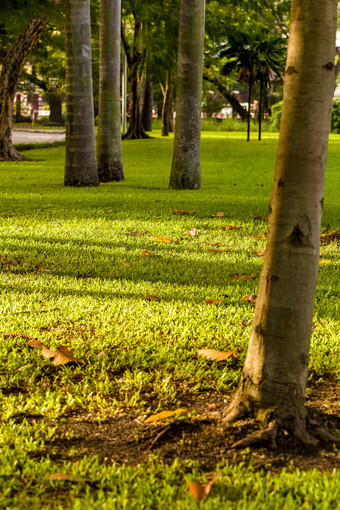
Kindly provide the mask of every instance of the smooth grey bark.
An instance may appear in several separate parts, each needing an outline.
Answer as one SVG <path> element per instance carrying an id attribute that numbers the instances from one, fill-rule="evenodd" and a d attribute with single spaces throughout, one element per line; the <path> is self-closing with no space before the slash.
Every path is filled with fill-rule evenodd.
<path id="1" fill-rule="evenodd" d="M 68 0 L 67 5 L 66 47 L 66 148 L 64 185 L 69 186 L 99 186 L 99 181 L 96 158 L 92 80 L 91 45 L 90 10 L 90 0 Z"/>
<path id="2" fill-rule="evenodd" d="M 292 0 L 291 18 L 282 116 L 274 179 L 270 203 L 268 242 L 260 282 L 252 331 L 245 363 L 239 386 L 225 418 L 227 422 L 247 415 L 267 422 L 272 420 L 276 425 L 265 431 L 273 436 L 276 426 L 285 428 L 307 444 L 315 444 L 315 439 L 306 430 L 305 392 L 307 377 L 313 310 L 318 268 L 321 218 L 322 214 L 324 181 L 334 82 L 335 37 L 337 18 L 337 0 Z"/>
<path id="3" fill-rule="evenodd" d="M 169 185 L 169 189 L 197 189 L 201 187 L 200 163 L 201 108 L 203 63 L 204 37 L 205 0 L 181 0 L 180 9 L 178 55 L 177 95 L 176 102 L 176 120 L 172 166 Z"/>
<path id="4" fill-rule="evenodd" d="M 121 141 L 121 116 L 120 93 L 120 42 L 121 20 L 121 0 L 101 0 L 100 5 L 100 57 L 99 80 L 99 101 L 97 151 L 98 170 L 100 181 L 105 182 L 120 181 L 124 180 Z"/>

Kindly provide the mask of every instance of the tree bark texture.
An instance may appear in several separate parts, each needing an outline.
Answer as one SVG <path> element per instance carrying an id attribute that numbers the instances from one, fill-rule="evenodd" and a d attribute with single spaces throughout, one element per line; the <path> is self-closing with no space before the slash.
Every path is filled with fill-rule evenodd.
<path id="1" fill-rule="evenodd" d="M 172 120 L 173 98 L 172 81 L 171 70 L 167 74 L 166 80 L 164 85 L 165 86 L 161 85 L 163 96 L 162 115 L 162 119 L 161 136 L 169 136 L 169 134 L 172 130 Z"/>
<path id="2" fill-rule="evenodd" d="M 262 419 L 276 416 L 280 422 L 295 432 L 303 427 L 305 420 L 304 402 L 307 377 L 313 309 L 317 279 L 324 181 L 334 82 L 335 39 L 337 16 L 337 0 L 292 0 L 291 20 L 281 125 L 274 180 L 270 202 L 269 229 L 266 253 L 262 271 L 251 336 L 239 388 L 227 412 L 226 422 L 246 414 Z"/>
<path id="3" fill-rule="evenodd" d="M 68 17 L 66 29 L 66 147 L 64 186 L 99 186 L 99 181 L 96 158 L 92 80 L 91 45 L 91 37 L 89 0 L 69 0 L 67 5 L 68 9 Z"/>
<path id="4" fill-rule="evenodd" d="M 146 78 L 144 93 L 144 98 L 142 110 L 142 126 L 145 131 L 152 131 L 152 125 L 153 115 L 152 117 L 153 109 L 153 85 L 150 79 Z"/>
<path id="5" fill-rule="evenodd" d="M 100 181 L 105 182 L 120 181 L 124 180 L 122 157 L 121 138 L 121 116 L 120 93 L 120 41 L 121 19 L 121 0 L 101 0 L 100 7 L 100 57 L 99 80 L 99 103 L 98 126 L 97 151 L 98 170 Z"/>
<path id="6" fill-rule="evenodd" d="M 169 189 L 197 189 L 201 187 L 200 163 L 201 108 L 204 40 L 204 24 L 205 4 L 204 0 L 181 0 L 180 7 L 178 56 L 178 67 L 175 133 L 172 166 L 169 185 Z"/>
<path id="7" fill-rule="evenodd" d="M 12 143 L 13 104 L 20 76 L 27 58 L 38 41 L 47 24 L 46 20 L 32 18 L 29 21 L 26 29 L 18 38 L 9 49 L 4 50 L 4 54 L 1 60 L 2 64 L 0 78 L 0 160 L 10 161 L 27 159 L 14 149 Z"/>

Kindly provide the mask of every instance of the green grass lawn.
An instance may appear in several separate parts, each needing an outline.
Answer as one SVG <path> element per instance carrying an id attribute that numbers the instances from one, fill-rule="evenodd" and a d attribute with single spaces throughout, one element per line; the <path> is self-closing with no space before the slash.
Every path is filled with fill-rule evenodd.
<path id="1" fill-rule="evenodd" d="M 183 393 L 194 395 L 209 391 L 230 393 L 235 388 L 245 356 L 254 311 L 253 306 L 241 298 L 257 293 L 258 278 L 243 281 L 231 280 L 234 275 L 260 275 L 262 260 L 256 253 L 265 249 L 266 222 L 255 220 L 253 216 L 266 216 L 274 169 L 277 133 L 264 133 L 262 142 L 245 143 L 245 133 L 204 132 L 202 142 L 202 189 L 198 191 L 171 191 L 167 190 L 172 154 L 172 139 L 162 139 L 157 132 L 155 139 L 123 142 L 125 182 L 104 184 L 97 188 L 74 189 L 63 187 L 64 146 L 27 152 L 33 161 L 17 163 L 0 163 L 0 259 L 1 315 L 0 372 L 0 442 L 0 508 L 155 509 L 165 505 L 172 509 L 198 508 L 197 502 L 188 494 L 187 483 L 190 479 L 205 480 L 201 468 L 191 462 L 168 465 L 155 457 L 139 468 L 106 464 L 91 456 L 62 462 L 51 455 L 38 455 L 54 435 L 57 427 L 72 414 L 81 421 L 83 412 L 98 421 L 132 413 L 142 421 L 152 413 L 181 406 Z M 284 470 L 279 474 L 261 473 L 245 465 L 232 466 L 226 463 L 217 468 L 217 479 L 209 496 L 200 506 L 209 509 L 230 508 L 245 509 L 340 508 L 340 472 L 325 473 Z M 339 381 L 339 247 L 334 241 L 323 246 L 314 319 L 310 365 L 310 382 L 325 380 Z M 332 135 L 330 141 L 322 229 L 340 230 L 340 174 L 337 167 L 340 155 L 339 135 Z M 27 339 L 8 335 L 14 333 L 36 337 L 52 350 L 66 344 L 85 364 L 56 368 L 36 350 L 27 347 Z M 198 357 L 197 351 L 204 348 L 237 352 L 239 356 L 217 364 Z M 66 472 L 95 479 L 96 485 L 49 481 L 48 476 L 55 472 Z M 194 215 L 173 215 L 173 209 L 195 211 Z M 158 236 L 167 236 L 172 244 L 149 241 Z M 200 235 L 192 237 L 185 233 L 195 227 Z M 147 295 L 158 296 L 160 301 L 142 300 Z M 206 300 L 223 300 L 220 304 L 208 306 Z M 224 217 L 214 217 L 219 212 L 224 212 Z M 156 256 L 142 255 L 147 250 Z"/>

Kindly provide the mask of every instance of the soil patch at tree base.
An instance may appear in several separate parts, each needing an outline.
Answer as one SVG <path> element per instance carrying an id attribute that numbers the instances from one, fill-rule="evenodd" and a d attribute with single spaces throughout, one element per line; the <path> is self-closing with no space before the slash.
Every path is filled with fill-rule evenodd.
<path id="1" fill-rule="evenodd" d="M 151 454 L 157 454 L 164 463 L 171 464 L 175 459 L 196 461 L 201 469 L 208 473 L 214 471 L 217 464 L 226 460 L 232 464 L 252 462 L 254 469 L 261 469 L 275 473 L 284 468 L 305 470 L 316 469 L 321 471 L 340 469 L 340 451 L 332 444 L 321 439 L 318 446 L 305 446 L 293 437 L 280 433 L 277 442 L 277 448 L 272 450 L 259 446 L 254 446 L 241 450 L 231 447 L 235 442 L 258 430 L 259 424 L 253 420 L 245 420 L 228 427 L 224 426 L 221 419 L 222 411 L 231 399 L 231 395 L 209 392 L 198 395 L 180 395 L 181 407 L 186 407 L 188 412 L 173 418 L 152 423 L 145 423 L 142 418 L 131 413 L 112 417 L 103 421 L 97 421 L 85 414 L 70 416 L 58 426 L 56 437 L 49 443 L 45 443 L 45 451 L 39 452 L 39 456 L 49 455 L 53 460 L 68 461 L 75 461 L 85 456 L 98 455 L 101 462 L 112 464 L 137 466 L 147 461 Z M 339 431 L 340 427 L 339 405 L 337 396 L 340 391 L 340 384 L 323 383 L 314 386 L 306 404 L 308 413 L 331 432 Z"/>

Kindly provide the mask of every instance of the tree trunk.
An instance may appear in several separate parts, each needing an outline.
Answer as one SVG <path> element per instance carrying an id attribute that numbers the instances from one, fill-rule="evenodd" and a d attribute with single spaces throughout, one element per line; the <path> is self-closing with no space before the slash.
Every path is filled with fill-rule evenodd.
<path id="1" fill-rule="evenodd" d="M 153 116 L 152 118 L 153 108 L 153 86 L 152 81 L 146 78 L 144 93 L 144 98 L 142 110 L 142 126 L 145 131 L 152 131 L 152 124 Z"/>
<path id="2" fill-rule="evenodd" d="M 55 124 L 59 125 L 63 124 L 62 109 L 62 100 L 59 94 L 54 94 L 51 92 L 49 92 L 47 100 L 50 108 L 50 112 L 49 119 L 50 124 Z"/>
<path id="3" fill-rule="evenodd" d="M 135 19 L 134 32 L 134 39 L 132 49 L 128 42 L 123 27 L 121 34 L 130 72 L 130 93 L 129 97 L 131 106 L 130 115 L 130 122 L 127 132 L 124 134 L 123 139 L 136 139 L 151 138 L 143 129 L 140 105 L 140 83 L 144 65 L 145 55 L 145 51 L 141 50 L 142 44 L 140 40 L 140 35 L 142 27 L 142 23 Z"/>
<path id="4" fill-rule="evenodd" d="M 201 108 L 204 38 L 204 22 L 205 0 L 181 0 L 180 7 L 178 56 L 178 69 L 176 111 L 176 122 L 173 155 L 172 166 L 169 185 L 169 189 L 197 189 L 201 187 L 200 163 Z"/>
<path id="5" fill-rule="evenodd" d="M 162 119 L 161 136 L 169 136 L 169 134 L 172 130 L 172 109 L 173 105 L 172 96 L 173 98 L 172 92 L 171 71 L 167 75 L 165 85 L 161 86 L 163 95 L 162 115 Z"/>
<path id="6" fill-rule="evenodd" d="M 259 107 L 258 114 L 258 140 L 261 141 L 262 120 L 262 109 L 263 89 L 263 79 L 261 76 L 260 81 L 260 85 L 259 100 L 259 104 L 258 109 Z"/>
<path id="7" fill-rule="evenodd" d="M 251 92 L 252 88 L 251 79 L 249 76 L 248 87 L 248 108 L 247 127 L 247 141 L 251 140 L 250 139 L 250 130 L 251 112 Z"/>
<path id="8" fill-rule="evenodd" d="M 91 49 L 90 8 L 89 0 L 69 0 L 67 6 L 66 47 L 66 140 L 65 173 L 64 182 L 65 186 L 98 186 L 99 182 L 96 159 L 92 81 Z"/>
<path id="9" fill-rule="evenodd" d="M 13 105 L 20 76 L 27 58 L 38 41 L 47 24 L 47 20 L 36 19 L 32 18 L 29 21 L 26 29 L 18 38 L 9 49 L 5 50 L 5 53 L 2 59 L 2 65 L 0 77 L 0 160 L 11 161 L 29 159 L 20 154 L 12 147 L 12 138 Z"/>
<path id="10" fill-rule="evenodd" d="M 306 431 L 306 413 L 304 405 L 314 300 L 318 268 L 323 192 L 331 108 L 334 85 L 334 53 L 337 16 L 337 1 L 303 0 L 292 0 L 291 19 L 281 126 L 274 180 L 270 203 L 268 243 L 262 271 L 251 336 L 239 387 L 227 412 L 226 421 L 231 421 L 246 415 L 266 421 L 272 419 L 279 426 L 290 431 L 306 443 L 315 444 L 315 439 Z"/>
<path id="11" fill-rule="evenodd" d="M 105 182 L 120 181 L 124 180 L 123 170 L 121 140 L 121 126 L 120 115 L 121 111 L 120 98 L 120 38 L 121 16 L 121 0 L 101 0 L 100 7 L 100 59 L 99 82 L 99 105 L 97 151 L 98 170 L 100 181 Z"/>
<path id="12" fill-rule="evenodd" d="M 229 93 L 229 92 L 224 85 L 220 83 L 216 77 L 210 77 L 205 72 L 203 75 L 203 79 L 214 85 L 217 89 L 225 98 L 229 102 L 233 109 L 233 112 L 235 112 L 241 117 L 242 121 L 247 120 L 248 116 L 247 110 L 241 105 L 234 95 Z"/>

